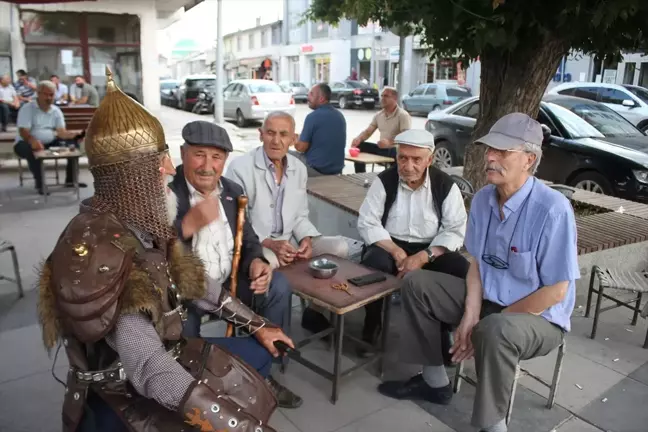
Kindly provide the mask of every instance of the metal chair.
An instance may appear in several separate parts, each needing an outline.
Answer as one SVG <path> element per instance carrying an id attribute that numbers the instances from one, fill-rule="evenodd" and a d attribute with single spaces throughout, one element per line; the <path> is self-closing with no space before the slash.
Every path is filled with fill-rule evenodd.
<path id="1" fill-rule="evenodd" d="M 644 271 L 632 272 L 634 271 L 622 271 L 600 267 L 595 265 L 592 268 L 585 317 L 589 317 L 593 293 L 597 293 L 597 298 L 591 335 L 591 339 L 595 339 L 600 313 L 620 307 L 628 308 L 634 312 L 631 324 L 635 327 L 639 314 L 644 318 L 648 317 L 648 302 L 644 307 L 642 312 L 641 305 L 644 293 L 648 293 L 648 273 Z M 638 294 L 629 301 L 622 301 L 609 295 L 604 293 L 604 289 L 613 290 L 618 290 Z M 601 308 L 601 303 L 603 297 L 615 303 L 615 305 Z M 648 349 L 648 331 L 642 348 Z M 598 290 L 594 288 L 595 284 L 595 280 L 599 281 Z"/>
<path id="2" fill-rule="evenodd" d="M 452 174 L 450 176 L 457 185 L 465 198 L 466 195 L 471 196 L 475 194 L 474 188 L 470 182 L 464 178 L 458 175 Z"/>
<path id="3" fill-rule="evenodd" d="M 519 362 L 516 366 L 516 371 L 511 390 L 511 394 L 505 420 L 508 425 L 511 418 L 516 391 L 519 378 L 523 376 L 529 376 L 550 389 L 550 391 L 546 406 L 547 409 L 552 409 L 554 405 L 560 380 L 563 364 L 566 342 L 563 337 L 563 342 L 559 345 L 553 376 L 552 383 L 547 383 L 541 378 L 533 374 L 519 365 Z M 460 389 L 462 379 L 475 387 L 478 383 L 467 375 L 463 374 L 463 361 L 457 365 L 457 370 L 454 378 L 453 387 L 453 392 L 458 393 Z"/>
<path id="4" fill-rule="evenodd" d="M 11 253 L 13 263 L 15 278 L 11 278 L 6 276 L 0 275 L 0 280 L 6 280 L 12 282 L 16 284 L 18 288 L 18 293 L 20 298 L 24 297 L 24 293 L 21 280 L 19 266 L 16 252 L 13 244 L 5 240 L 0 239 L 0 253 L 9 252 Z"/>

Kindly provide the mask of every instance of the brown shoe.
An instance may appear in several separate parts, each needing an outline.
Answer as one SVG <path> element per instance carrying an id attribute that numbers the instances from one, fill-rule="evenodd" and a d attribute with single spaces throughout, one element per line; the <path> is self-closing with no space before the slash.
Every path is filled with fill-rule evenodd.
<path id="1" fill-rule="evenodd" d="M 268 378 L 266 378 L 266 382 L 270 387 L 278 401 L 278 406 L 281 408 L 295 409 L 301 406 L 303 402 L 302 398 L 291 391 L 272 378 L 272 376 L 268 376 Z"/>

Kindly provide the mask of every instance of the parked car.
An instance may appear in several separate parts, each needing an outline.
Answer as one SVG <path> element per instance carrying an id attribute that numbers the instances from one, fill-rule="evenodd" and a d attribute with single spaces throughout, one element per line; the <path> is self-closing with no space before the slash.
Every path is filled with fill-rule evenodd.
<path id="1" fill-rule="evenodd" d="M 307 102 L 307 98 L 309 90 L 304 84 L 300 82 L 290 81 L 283 81 L 279 83 L 279 84 L 282 89 L 287 92 L 291 92 L 296 102 Z"/>
<path id="2" fill-rule="evenodd" d="M 472 96 L 471 90 L 469 88 L 457 85 L 441 83 L 428 83 L 420 85 L 402 98 L 402 104 L 404 109 L 412 114 L 427 114 L 432 111 L 437 111 L 447 107 Z"/>
<path id="3" fill-rule="evenodd" d="M 176 92 L 176 104 L 177 108 L 189 111 L 191 111 L 194 105 L 198 100 L 198 98 L 202 90 L 209 85 L 215 85 L 216 81 L 216 75 L 193 75 L 185 78 Z"/>
<path id="4" fill-rule="evenodd" d="M 295 106 L 295 101 L 293 95 L 282 90 L 280 86 L 273 81 L 265 80 L 236 80 L 231 82 L 224 90 L 224 117 L 236 119 L 237 125 L 242 128 L 251 120 L 263 120 L 267 114 L 273 111 L 284 111 L 294 116 L 296 111 Z"/>
<path id="5" fill-rule="evenodd" d="M 374 109 L 379 102 L 379 94 L 377 90 L 360 81 L 348 80 L 346 81 L 334 82 L 330 84 L 332 93 L 331 98 L 331 103 L 336 104 L 342 109 L 362 106 L 368 109 Z"/>
<path id="6" fill-rule="evenodd" d="M 604 104 L 621 115 L 643 132 L 648 132 L 648 89 L 642 87 L 630 85 L 621 85 L 601 83 L 593 83 L 575 82 L 562 84 L 553 88 L 548 91 L 549 94 L 559 94 L 579 97 L 599 102 Z"/>
<path id="7" fill-rule="evenodd" d="M 176 106 L 176 102 L 175 93 L 180 85 L 179 80 L 168 79 L 166 80 L 160 80 L 160 88 L 161 106 Z"/>
<path id="8" fill-rule="evenodd" d="M 536 175 L 542 179 L 600 193 L 648 203 L 648 137 L 616 112 L 599 103 L 574 97 L 557 95 L 546 95 L 542 101 L 537 120 L 549 129 L 543 146 L 543 156 Z M 471 98 L 443 111 L 429 113 L 426 129 L 435 135 L 435 155 L 439 165 L 462 165 L 465 148 L 468 143 L 479 113 L 479 98 Z"/>

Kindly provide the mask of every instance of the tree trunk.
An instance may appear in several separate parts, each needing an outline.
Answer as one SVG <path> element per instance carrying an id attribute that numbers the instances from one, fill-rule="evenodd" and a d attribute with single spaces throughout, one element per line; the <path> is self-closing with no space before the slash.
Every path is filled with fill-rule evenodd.
<path id="1" fill-rule="evenodd" d="M 555 75 L 559 62 L 569 52 L 569 45 L 563 41 L 548 37 L 538 43 L 520 45 L 512 52 L 490 48 L 484 51 L 480 57 L 481 61 L 480 112 L 472 137 L 473 141 L 487 134 L 494 123 L 504 115 L 514 112 L 522 112 L 536 118 L 541 100 L 550 81 Z M 485 147 L 472 144 L 467 147 L 465 155 L 463 177 L 472 183 L 476 191 L 486 184 L 484 156 Z"/>

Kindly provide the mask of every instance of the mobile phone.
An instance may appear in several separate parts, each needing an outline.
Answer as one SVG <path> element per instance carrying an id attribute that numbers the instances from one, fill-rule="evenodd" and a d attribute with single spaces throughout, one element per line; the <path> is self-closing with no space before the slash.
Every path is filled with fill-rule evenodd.
<path id="1" fill-rule="evenodd" d="M 282 341 L 276 340 L 278 341 L 274 341 L 274 345 L 280 353 L 282 355 L 287 354 L 293 356 L 299 356 L 299 352 L 293 349 L 284 342 Z"/>
<path id="2" fill-rule="evenodd" d="M 380 272 L 377 272 L 366 275 L 352 278 L 348 279 L 348 282 L 358 287 L 360 287 L 384 281 L 386 280 L 386 276 Z"/>

